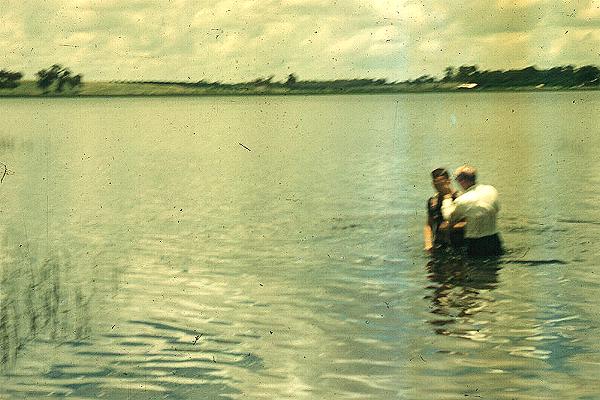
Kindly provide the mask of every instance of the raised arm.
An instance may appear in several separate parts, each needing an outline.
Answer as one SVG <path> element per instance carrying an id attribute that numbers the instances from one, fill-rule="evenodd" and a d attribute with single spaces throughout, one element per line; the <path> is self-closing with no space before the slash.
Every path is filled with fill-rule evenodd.
<path id="1" fill-rule="evenodd" d="M 465 218 L 463 207 L 460 203 L 455 200 L 453 200 L 451 196 L 444 197 L 442 204 L 441 211 L 444 219 L 452 225 L 461 220 Z"/>
<path id="2" fill-rule="evenodd" d="M 445 220 L 449 221 L 456 208 L 456 205 L 454 201 L 451 196 L 444 196 L 444 198 L 442 202 L 441 210 L 444 220 Z"/>

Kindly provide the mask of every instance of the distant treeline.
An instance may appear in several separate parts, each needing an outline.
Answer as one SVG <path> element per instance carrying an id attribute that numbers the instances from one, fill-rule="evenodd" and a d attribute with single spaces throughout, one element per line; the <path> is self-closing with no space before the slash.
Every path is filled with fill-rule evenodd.
<path id="1" fill-rule="evenodd" d="M 295 74 L 290 74 L 285 81 L 274 81 L 274 76 L 266 78 L 258 78 L 252 81 L 239 83 L 232 83 L 210 82 L 203 80 L 196 82 L 181 82 L 159 81 L 117 81 L 117 83 L 151 84 L 156 85 L 173 85 L 192 88 L 207 88 L 233 90 L 254 90 L 262 87 L 269 88 L 319 90 L 328 89 L 348 89 L 365 87 L 380 86 L 388 84 L 387 79 L 349 79 L 318 81 L 300 81 Z"/>
<path id="2" fill-rule="evenodd" d="M 296 74 L 289 74 L 284 81 L 275 81 L 273 76 L 240 83 L 224 83 L 217 81 L 212 82 L 201 80 L 197 82 L 165 81 L 148 80 L 138 81 L 120 80 L 113 83 L 126 84 L 143 84 L 176 86 L 184 88 L 201 89 L 203 93 L 207 92 L 216 93 L 221 92 L 258 93 L 262 92 L 281 93 L 294 92 L 298 93 L 371 92 L 380 92 L 434 90 L 449 90 L 465 88 L 472 89 L 514 89 L 532 87 L 567 88 L 600 88 L 600 69 L 592 65 L 577 67 L 570 65 L 554 67 L 549 69 L 541 69 L 531 66 L 522 69 L 500 70 L 481 70 L 475 65 L 465 65 L 458 67 L 446 67 L 441 78 L 425 75 L 415 79 L 389 82 L 385 79 L 343 79 L 318 81 L 314 80 L 300 80 Z M 57 64 L 36 73 L 36 85 L 41 94 L 60 93 L 67 87 L 72 91 L 82 85 L 82 74 L 72 74 L 70 69 Z M 0 72 L 0 88 L 8 89 L 18 87 L 24 75 L 20 72 L 16 72 L 3 69 Z"/>
<path id="3" fill-rule="evenodd" d="M 305 90 L 350 90 L 360 88 L 382 88 L 401 84 L 408 85 L 437 84 L 447 86 L 451 84 L 472 84 L 478 88 L 511 88 L 545 86 L 565 88 L 600 86 L 600 68 L 590 65 L 579 67 L 569 65 L 543 69 L 538 69 L 534 66 L 513 70 L 481 70 L 476 66 L 447 67 L 442 78 L 437 78 L 427 75 L 411 80 L 389 82 L 385 79 L 349 79 L 318 81 L 312 80 L 299 80 L 295 74 L 290 74 L 286 81 L 274 81 L 273 76 L 266 78 L 259 78 L 252 81 L 240 83 L 227 83 L 202 81 L 194 82 L 160 81 L 117 81 L 121 83 L 129 83 L 163 85 L 174 85 L 193 88 L 206 88 L 236 90 L 251 90 L 259 87 L 270 88 L 281 88 Z"/>
<path id="4" fill-rule="evenodd" d="M 65 87 L 75 88 L 81 85 L 82 81 L 82 74 L 73 74 L 69 68 L 66 68 L 58 64 L 55 64 L 48 68 L 40 70 L 35 74 L 37 87 L 41 89 L 45 93 L 49 93 L 52 89 L 56 92 L 62 92 Z M 3 69 L 0 72 L 0 88 L 15 88 L 19 86 L 24 75 L 23 73 L 10 71 Z"/>
<path id="5" fill-rule="evenodd" d="M 82 75 L 80 74 L 74 75 L 69 69 L 57 64 L 53 64 L 50 68 L 41 70 L 36 73 L 37 79 L 37 86 L 46 93 L 50 91 L 53 86 L 55 92 L 62 92 L 64 87 L 68 86 L 72 89 L 82 84 Z"/>
<path id="6" fill-rule="evenodd" d="M 482 88 L 493 88 L 538 86 L 539 85 L 562 87 L 595 86 L 600 86 L 600 69 L 592 65 L 577 67 L 570 65 L 538 70 L 534 65 L 522 69 L 512 70 L 479 70 L 477 66 L 447 67 L 444 71 L 444 77 L 438 80 L 433 77 L 425 75 L 408 82 L 417 84 L 422 83 L 473 83 Z"/>
<path id="7" fill-rule="evenodd" d="M 19 72 L 15 72 L 9 71 L 2 69 L 0 72 L 0 88 L 14 88 L 18 86 L 23 76 L 23 74 Z"/>

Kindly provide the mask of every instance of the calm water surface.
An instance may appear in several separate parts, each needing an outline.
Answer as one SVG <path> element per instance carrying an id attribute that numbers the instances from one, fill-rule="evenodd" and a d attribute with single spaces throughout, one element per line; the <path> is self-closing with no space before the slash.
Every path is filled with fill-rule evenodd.
<path id="1" fill-rule="evenodd" d="M 469 397 L 495 399 L 600 399 L 600 339 L 597 267 L 600 256 L 600 209 L 596 190 L 600 183 L 600 92 L 425 95 L 130 99 L 1 99 L 0 160 L 9 168 L 0 188 L 0 398 L 255 399 L 456 399 Z M 502 196 L 501 227 L 509 254 L 496 264 L 458 260 L 432 261 L 421 251 L 425 201 L 432 191 L 427 172 L 440 165 L 453 168 L 468 161 L 480 168 L 480 181 L 496 185 Z"/>

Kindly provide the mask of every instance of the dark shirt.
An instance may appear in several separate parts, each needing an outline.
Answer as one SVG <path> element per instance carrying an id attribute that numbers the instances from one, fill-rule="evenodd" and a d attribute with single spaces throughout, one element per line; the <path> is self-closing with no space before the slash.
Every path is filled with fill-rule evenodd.
<path id="1" fill-rule="evenodd" d="M 438 247 L 450 245 L 454 247 L 461 247 L 464 241 L 464 229 L 451 229 L 449 233 L 449 237 L 439 234 L 439 227 L 444 221 L 444 219 L 441 211 L 443 196 L 439 192 L 438 194 L 428 199 L 427 204 L 428 215 L 433 236 L 433 243 L 434 247 Z M 455 191 L 452 195 L 452 199 L 454 200 L 461 194 Z"/>

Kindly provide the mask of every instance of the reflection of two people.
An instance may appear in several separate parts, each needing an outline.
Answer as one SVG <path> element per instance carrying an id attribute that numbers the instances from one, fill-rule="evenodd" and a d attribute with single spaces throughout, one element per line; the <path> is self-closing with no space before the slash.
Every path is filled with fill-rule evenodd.
<path id="1" fill-rule="evenodd" d="M 428 278 L 432 283 L 426 288 L 432 290 L 431 294 L 426 297 L 431 301 L 431 312 L 436 316 L 429 321 L 435 328 L 436 333 L 446 335 L 450 334 L 463 335 L 475 329 L 473 326 L 475 314 L 484 311 L 493 300 L 487 293 L 497 287 L 499 266 L 497 260 L 492 259 L 486 260 L 465 260 L 459 257 L 433 257 L 427 264 Z M 456 324 L 463 324 L 462 328 Z"/>
<path id="2" fill-rule="evenodd" d="M 427 263 L 428 277 L 433 283 L 428 287 L 434 291 L 431 296 L 432 312 L 440 317 L 430 322 L 438 327 L 435 332 L 448 335 L 451 331 L 447 325 L 459 321 L 472 322 L 470 316 L 485 308 L 489 301 L 483 293 L 496 288 L 498 271 L 497 256 L 502 255 L 502 247 L 496 226 L 496 217 L 499 210 L 497 190 L 491 186 L 476 184 L 476 169 L 464 165 L 455 171 L 454 175 L 463 192 L 453 189 L 448 170 L 441 168 L 432 171 L 432 182 L 436 192 L 427 202 L 428 216 L 424 231 L 425 250 L 432 254 L 432 259 Z"/>

